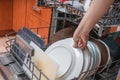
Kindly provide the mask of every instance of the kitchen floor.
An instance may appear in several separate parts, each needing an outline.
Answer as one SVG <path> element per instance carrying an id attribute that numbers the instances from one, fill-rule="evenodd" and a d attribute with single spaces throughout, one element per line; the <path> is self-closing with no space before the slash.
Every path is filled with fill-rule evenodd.
<path id="1" fill-rule="evenodd" d="M 5 37 L 0 37 L 0 54 L 7 51 L 6 49 L 6 45 L 7 46 L 5 42 L 9 39 Z M 14 38 L 14 36 L 9 37 L 12 38 Z"/>

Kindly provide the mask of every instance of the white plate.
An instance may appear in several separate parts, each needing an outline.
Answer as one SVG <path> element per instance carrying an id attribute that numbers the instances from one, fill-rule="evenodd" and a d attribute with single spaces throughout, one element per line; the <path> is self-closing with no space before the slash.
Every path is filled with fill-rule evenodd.
<path id="1" fill-rule="evenodd" d="M 92 69 L 96 68 L 95 67 L 97 58 L 96 59 L 97 54 L 96 56 L 96 51 L 94 46 L 92 42 L 88 41 L 90 42 L 88 42 L 93 54 L 93 62 Z"/>
<path id="2" fill-rule="evenodd" d="M 61 12 L 68 13 L 68 12 L 65 7 L 61 7 L 61 6 L 56 9 Z"/>
<path id="3" fill-rule="evenodd" d="M 83 54 L 81 49 L 73 48 L 73 42 L 74 42 L 72 38 L 66 38 L 68 39 L 61 40 L 54 43 L 46 49 L 45 53 L 46 53 L 56 61 L 60 66 L 57 76 L 57 80 L 69 80 L 79 76 L 82 70 L 83 66 Z"/>
<path id="4" fill-rule="evenodd" d="M 89 69 L 89 70 L 93 69 L 94 60 L 94 56 L 93 51 L 90 45 L 90 41 L 88 41 L 87 46 L 91 54 L 90 56 L 91 58 L 91 65 Z"/>
<path id="5" fill-rule="evenodd" d="M 90 6 L 92 0 L 86 0 L 84 4 L 84 10 L 87 11 Z"/>
<path id="6" fill-rule="evenodd" d="M 73 51 L 71 51 L 69 48 L 67 48 L 67 45 L 61 44 L 59 45 L 52 46 L 52 48 L 50 47 L 49 50 L 48 49 L 44 52 L 47 53 L 49 56 L 52 57 L 56 62 L 59 63 L 60 67 L 58 72 L 57 77 L 60 77 L 63 76 L 68 70 L 72 64 L 73 62 L 73 59 L 74 58 L 72 54 L 73 54 Z M 47 51 L 49 51 L 47 52 Z M 64 66 L 63 66 L 64 65 Z"/>
<path id="7" fill-rule="evenodd" d="M 101 55 L 99 47 L 95 44 L 93 45 L 95 46 L 97 53 L 97 63 L 95 64 L 97 64 L 96 68 L 99 67 L 101 62 Z M 96 70 L 97 70 L 98 69 L 96 69 Z"/>
<path id="8" fill-rule="evenodd" d="M 82 72 L 79 77 L 79 80 L 84 80 L 84 79 L 88 74 L 87 70 L 88 71 L 90 69 L 91 65 L 91 53 L 88 48 L 89 47 L 86 47 L 83 52 L 84 58 L 84 64 Z"/>
<path id="9" fill-rule="evenodd" d="M 96 65 L 97 57 L 96 53 L 97 53 L 95 49 L 94 44 L 90 41 L 89 40 L 87 45 L 89 50 L 90 50 L 91 54 L 91 65 L 89 69 L 91 71 L 87 72 L 89 73 L 88 77 L 89 76 L 93 75 L 95 71 L 94 70 Z"/>
<path id="10" fill-rule="evenodd" d="M 100 51 L 98 47 L 95 43 L 91 42 L 95 50 L 96 57 L 96 61 L 94 69 L 95 67 L 96 71 L 99 66 L 101 62 L 101 55 Z"/>

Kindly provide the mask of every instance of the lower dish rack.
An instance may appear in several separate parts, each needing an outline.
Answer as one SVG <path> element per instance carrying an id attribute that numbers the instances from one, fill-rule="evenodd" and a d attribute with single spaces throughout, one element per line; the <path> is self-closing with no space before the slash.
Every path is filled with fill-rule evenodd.
<path id="1" fill-rule="evenodd" d="M 33 49 L 28 45 L 29 41 L 28 42 L 23 39 L 23 38 L 21 39 L 20 37 L 16 36 L 16 37 L 11 39 L 9 38 L 8 38 L 8 42 L 7 40 L 6 43 L 8 46 L 6 48 L 8 52 L 5 53 L 4 56 L 0 56 L 0 61 L 5 67 L 8 66 L 12 69 L 15 75 L 13 80 L 43 80 L 40 78 L 44 77 L 44 80 L 49 80 L 49 79 L 42 71 L 42 70 L 35 65 L 34 62 L 31 61 L 31 56 L 35 54 L 33 54 L 34 49 Z M 109 64 L 100 66 L 100 67 L 95 68 L 91 70 L 88 70 L 84 72 L 81 72 L 81 76 L 83 74 L 87 74 L 93 72 L 94 72 L 94 74 L 89 76 L 85 76 L 87 77 L 83 80 L 116 80 L 117 76 L 120 66 L 120 59 L 115 61 L 114 61 Z M 105 70 L 99 73 L 97 72 L 98 68 L 102 67 L 105 66 L 106 66 Z M 39 75 L 34 74 L 36 69 L 39 73 Z M 71 79 L 74 80 L 79 80 L 79 76 L 78 78 Z M 8 37 L 9 37 L 9 35 L 7 36 Z M 52 75 L 52 72 L 51 73 Z"/>

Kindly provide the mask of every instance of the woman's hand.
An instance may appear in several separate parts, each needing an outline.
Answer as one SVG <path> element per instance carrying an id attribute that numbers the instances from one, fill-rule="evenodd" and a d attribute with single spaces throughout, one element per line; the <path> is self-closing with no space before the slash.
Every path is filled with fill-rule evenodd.
<path id="1" fill-rule="evenodd" d="M 82 49 L 84 49 L 86 47 L 88 40 L 89 34 L 85 33 L 77 33 L 79 34 L 74 34 L 73 37 L 74 42 L 73 47 L 77 48 L 78 47 Z"/>
<path id="2" fill-rule="evenodd" d="M 115 1 L 113 0 L 93 0 L 90 7 L 89 8 L 82 19 L 80 23 L 75 31 L 73 36 L 74 44 L 73 46 L 76 47 L 81 47 L 79 48 L 84 49 L 86 47 L 89 35 L 89 33 L 93 28 L 95 25 L 99 20 L 107 11 L 110 7 L 110 5 Z"/>

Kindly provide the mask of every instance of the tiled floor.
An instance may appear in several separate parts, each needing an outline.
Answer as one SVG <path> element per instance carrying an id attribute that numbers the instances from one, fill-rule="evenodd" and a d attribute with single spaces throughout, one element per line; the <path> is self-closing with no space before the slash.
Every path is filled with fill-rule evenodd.
<path id="1" fill-rule="evenodd" d="M 8 40 L 6 37 L 0 37 L 0 53 L 6 52 L 7 51 L 5 47 L 7 46 L 5 42 Z M 13 36 L 9 37 L 12 38 L 13 38 Z"/>

